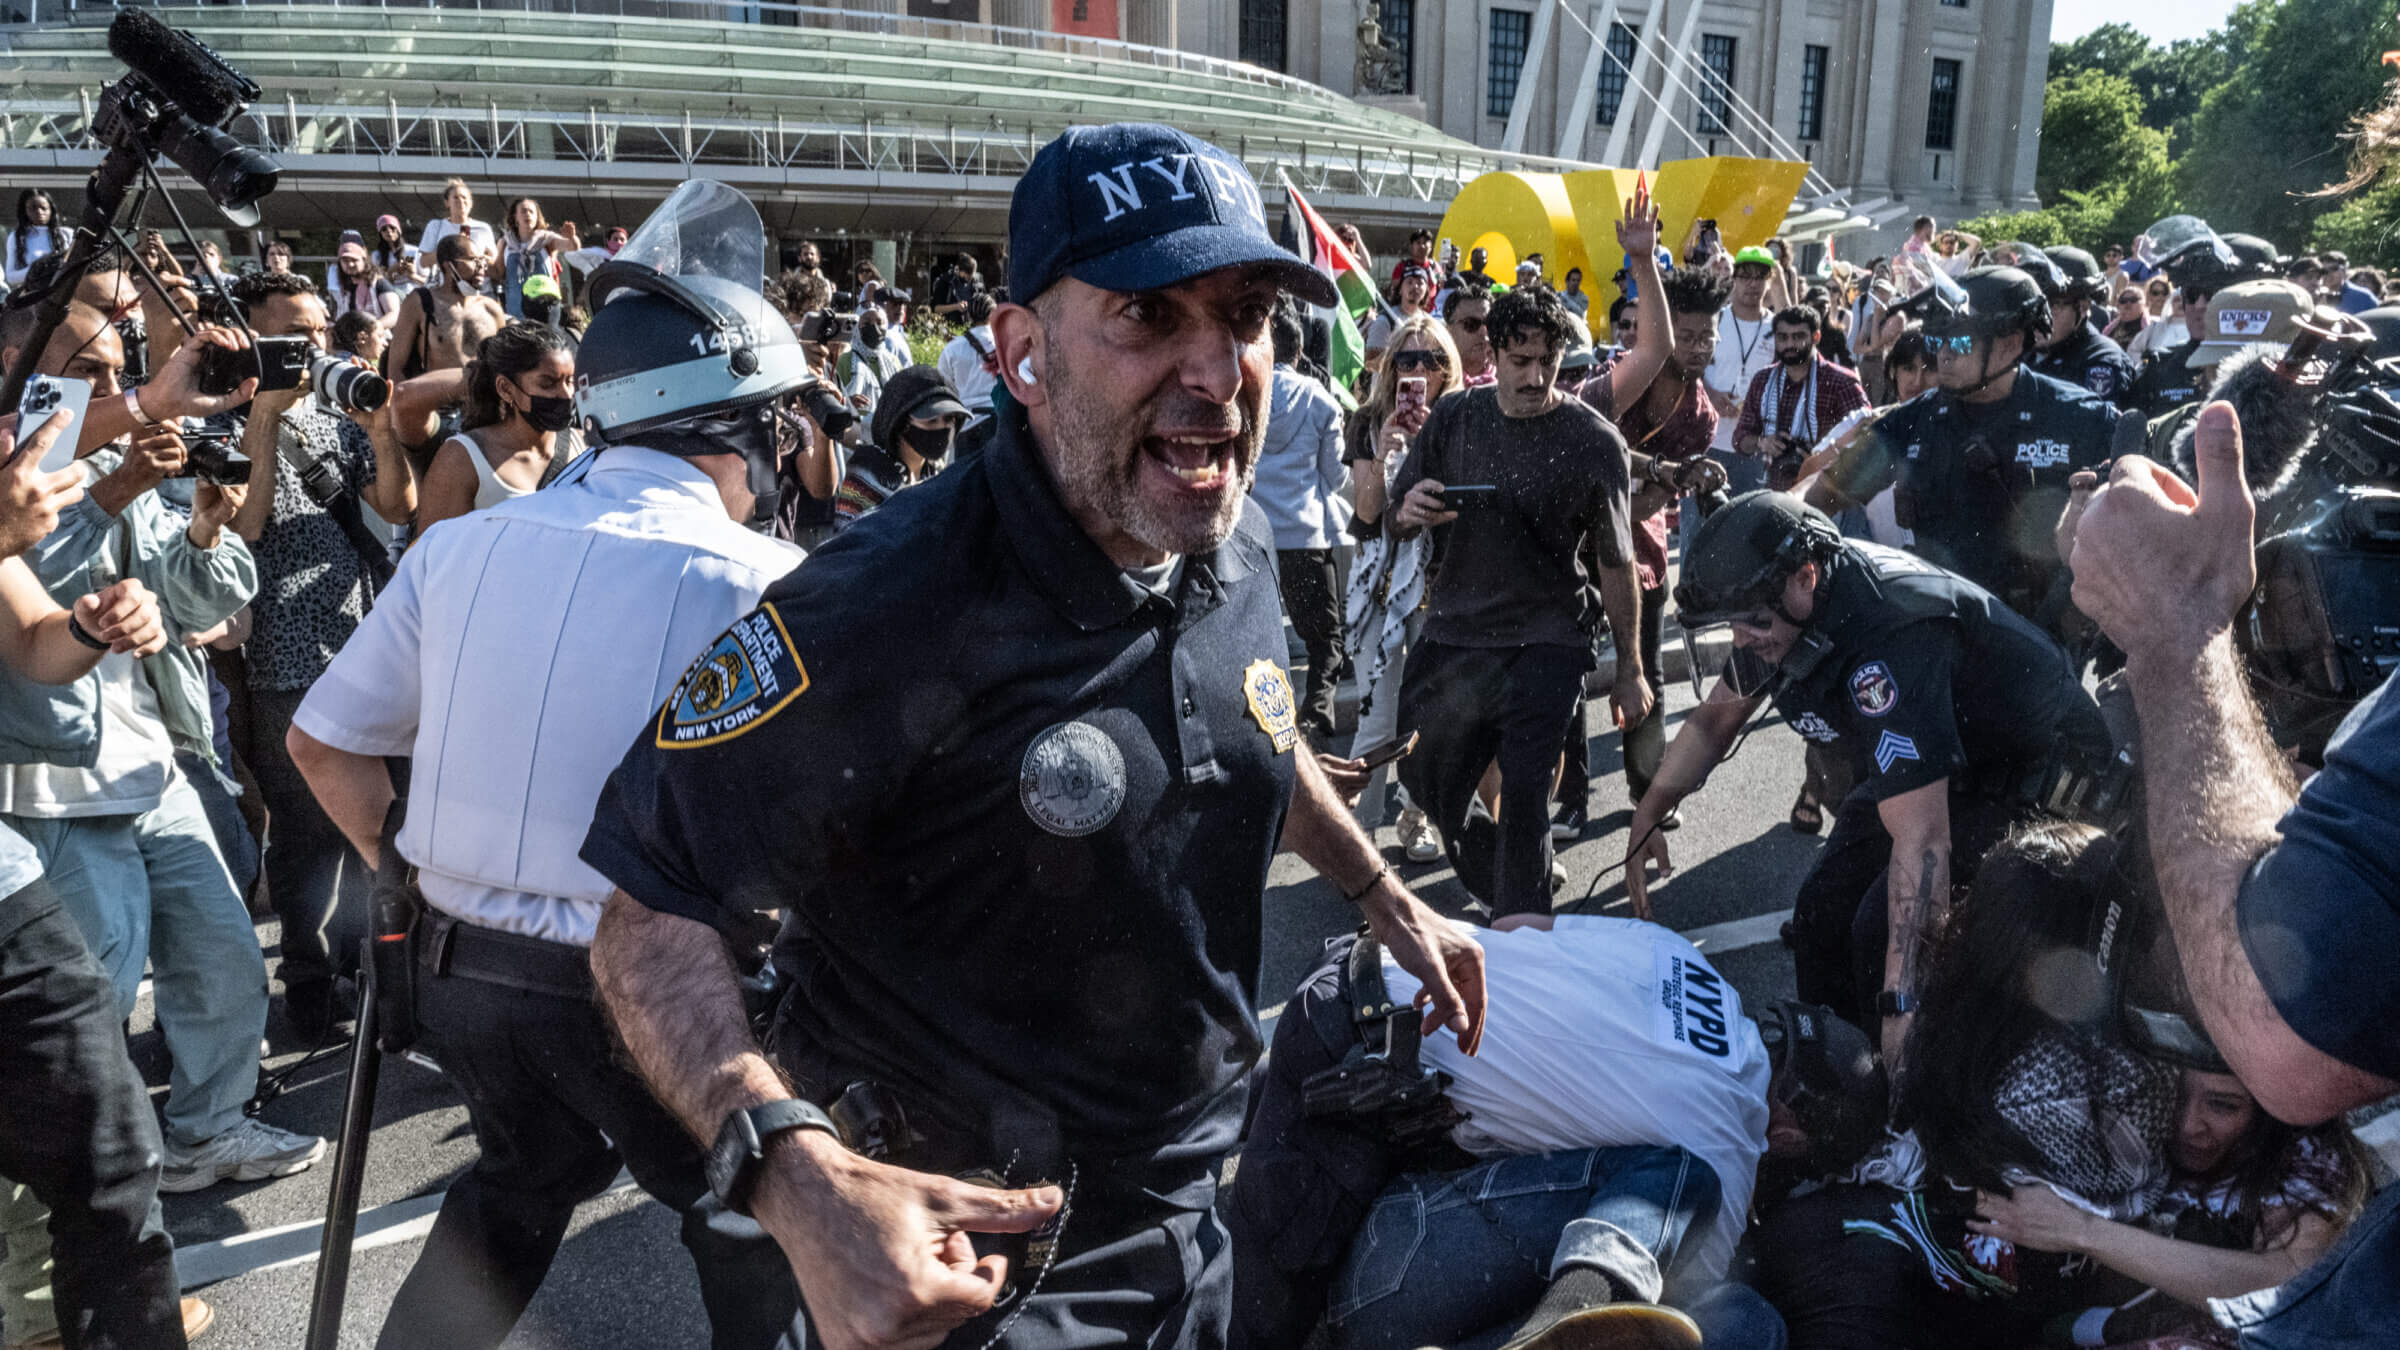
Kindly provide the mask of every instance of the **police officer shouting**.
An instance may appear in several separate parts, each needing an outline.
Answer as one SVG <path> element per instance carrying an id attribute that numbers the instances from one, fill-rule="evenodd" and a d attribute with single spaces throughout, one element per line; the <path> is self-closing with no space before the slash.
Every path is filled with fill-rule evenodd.
<path id="1" fill-rule="evenodd" d="M 1646 864 L 1671 872 L 1660 819 L 1706 780 L 1761 700 L 1767 698 L 1801 735 L 1848 755 L 1860 783 L 1836 814 L 1827 842 L 1799 889 L 1793 918 L 1799 996 L 1881 1026 L 1887 1063 L 1894 1065 L 1921 987 L 1927 944 L 1955 884 L 1969 880 L 1981 856 L 2062 772 L 2088 772 L 2106 759 L 2110 745 L 2099 712 L 2059 645 L 1977 585 L 1904 552 L 1842 537 L 1829 518 L 1787 495 L 1761 492 L 1743 495 L 1702 522 L 1675 592 L 1679 619 L 1686 628 L 1729 622 L 1736 651 L 1722 679 L 1685 721 L 1630 826 L 1626 881 L 1636 917 L 1649 917 Z"/>
<path id="2" fill-rule="evenodd" d="M 2105 302 L 2109 290 L 2097 263 L 2087 251 L 2069 246 L 2057 248 L 2024 259 L 2024 269 L 2035 278 L 2050 306 L 2050 325 L 2028 365 L 2032 370 L 2085 389 L 2120 408 L 2130 406 L 2137 368 L 2118 343 L 2102 334 L 2093 320 L 2095 302 Z"/>
<path id="3" fill-rule="evenodd" d="M 766 239 L 754 207 L 721 183 L 686 183 L 592 280 L 595 317 L 580 351 L 582 425 L 600 446 L 550 489 L 445 523 L 411 548 L 367 619 L 301 704 L 287 742 L 311 789 L 364 857 L 376 861 L 393 786 L 382 756 L 412 756 L 411 798 L 396 846 L 423 897 L 412 1007 L 429 1048 L 466 1099 L 481 1158 L 448 1192 L 422 1256 L 394 1300 L 378 1345 L 460 1350 L 500 1345 L 542 1282 L 578 1203 L 604 1190 L 623 1163 L 647 1192 L 680 1212 L 718 1348 L 774 1346 L 797 1325 L 798 1293 L 776 1243 L 710 1195 L 698 1146 L 615 1059 L 594 999 L 587 951 L 611 887 L 576 854 L 622 740 L 643 724 L 685 663 L 800 559 L 799 551 L 736 523 L 771 515 L 775 464 L 798 434 L 784 400 L 811 380 L 795 335 L 759 294 Z M 652 270 L 660 241 L 680 241 L 681 276 Z"/>
<path id="4" fill-rule="evenodd" d="M 2021 613 L 2056 627 L 2065 602 L 2064 568 L 2051 534 L 2069 498 L 2069 477 L 2106 457 L 2115 428 L 2115 410 L 2091 392 L 2021 366 L 2050 325 L 2049 305 L 2031 276 L 2013 266 L 1972 270 L 1954 283 L 1943 277 L 1902 306 L 1923 317 L 1925 335 L 1937 353 L 1936 388 L 1897 408 L 1823 473 L 1808 497 L 1811 505 L 1830 512 L 1869 501 L 1894 486 L 1896 516 L 1915 535 L 1914 552 L 1996 595 Z"/>
<path id="5" fill-rule="evenodd" d="M 1230 1264 L 1211 1201 L 1261 1046 L 1254 1006 L 1263 880 L 1278 837 L 1329 877 L 1427 992 L 1425 1032 L 1447 1025 L 1471 1049 L 1483 1014 L 1481 949 L 1400 887 L 1307 755 L 1287 674 L 1271 531 L 1247 496 L 1273 372 L 1268 322 L 1281 289 L 1330 304 L 1333 287 L 1272 242 L 1250 175 L 1224 151 L 1162 126 L 1075 128 L 1041 150 L 1014 193 L 1008 304 L 992 320 L 1004 391 L 984 453 L 893 500 L 824 547 L 707 650 L 638 738 L 602 797 L 583 856 L 619 886 L 592 950 L 602 995 L 641 1073 L 711 1153 L 711 1184 L 783 1242 L 817 1335 L 830 1347 L 959 1345 L 1184 1347 L 1222 1343 Z M 764 1052 L 747 1023 L 723 939 L 769 907 L 785 914 L 772 963 L 789 981 Z"/>

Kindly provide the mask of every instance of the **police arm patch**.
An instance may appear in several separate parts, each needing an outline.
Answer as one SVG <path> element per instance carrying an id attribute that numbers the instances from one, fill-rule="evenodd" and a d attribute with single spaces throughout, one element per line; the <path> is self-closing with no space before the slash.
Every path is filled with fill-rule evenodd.
<path id="1" fill-rule="evenodd" d="M 1861 714 L 1871 717 L 1884 717 L 1897 705 L 1898 693 L 1896 681 L 1886 663 L 1876 659 L 1860 666 L 1851 675 L 1848 686 L 1854 705 Z"/>
<path id="2" fill-rule="evenodd" d="M 1298 741 L 1295 698 L 1287 674 L 1272 659 L 1262 658 L 1251 663 L 1244 671 L 1242 682 L 1250 713 L 1270 739 L 1277 754 L 1289 751 Z"/>
<path id="3" fill-rule="evenodd" d="M 769 719 L 808 688 L 810 679 L 774 606 L 762 605 L 725 631 L 685 672 L 661 708 L 654 743 L 661 749 L 695 748 L 730 740 Z"/>
<path id="4" fill-rule="evenodd" d="M 1903 760 L 1918 761 L 1920 756 L 1912 739 L 1893 730 L 1885 729 L 1879 738 L 1874 753 L 1879 772 L 1888 773 L 1896 762 Z"/>

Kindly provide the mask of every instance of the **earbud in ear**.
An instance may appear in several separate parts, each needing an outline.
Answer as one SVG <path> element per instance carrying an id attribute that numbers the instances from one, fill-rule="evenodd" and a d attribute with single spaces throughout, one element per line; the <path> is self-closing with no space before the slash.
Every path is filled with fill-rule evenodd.
<path id="1" fill-rule="evenodd" d="M 1016 371 L 1021 381 L 1028 385 L 1038 385 L 1038 379 L 1033 371 L 1029 356 L 1021 359 L 1017 366 Z"/>

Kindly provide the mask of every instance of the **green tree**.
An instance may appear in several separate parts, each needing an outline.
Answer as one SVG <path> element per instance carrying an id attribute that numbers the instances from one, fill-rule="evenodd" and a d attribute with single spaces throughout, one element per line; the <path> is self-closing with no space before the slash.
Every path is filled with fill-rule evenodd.
<path id="1" fill-rule="evenodd" d="M 2316 220 L 2309 246 L 2321 249 L 2340 249 L 2357 265 L 2372 265 L 2389 270 L 2400 267 L 2400 175 L 2387 174 L 2384 179 Z"/>
<path id="2" fill-rule="evenodd" d="M 2170 153 L 2180 153 L 2189 141 L 2192 121 L 2206 91 L 2224 82 L 2232 66 L 2226 34 L 2220 30 L 2202 38 L 2157 47 L 2129 24 L 2115 23 L 2101 26 L 2083 37 L 2051 47 L 2047 74 L 2052 81 L 2087 72 L 2115 75 L 2127 79 L 2141 98 L 2143 123 L 2169 135 Z"/>
<path id="3" fill-rule="evenodd" d="M 2046 87 L 2035 188 L 2045 202 L 2056 202 L 2068 188 L 2093 193 L 2108 192 L 2167 162 L 2167 136 L 2143 122 L 2143 101 L 2131 81 L 2122 75 L 2085 71 L 2051 79 Z"/>
<path id="4" fill-rule="evenodd" d="M 1990 243 L 2020 241 L 2046 248 L 2073 242 L 2056 215 L 2051 209 L 1997 213 L 1960 221 L 1956 227 Z"/>
<path id="5" fill-rule="evenodd" d="M 2316 220 L 2340 204 L 2306 194 L 2344 175 L 2344 133 L 2356 115 L 2381 100 L 2387 79 L 2377 57 L 2392 31 L 2390 0 L 2251 0 L 2231 13 L 2222 35 L 2230 64 L 2225 80 L 2206 94 L 2193 121 L 2190 148 L 2179 161 L 2177 178 L 2185 202 L 2220 230 L 2249 230 L 2290 249 L 2309 241 Z"/>

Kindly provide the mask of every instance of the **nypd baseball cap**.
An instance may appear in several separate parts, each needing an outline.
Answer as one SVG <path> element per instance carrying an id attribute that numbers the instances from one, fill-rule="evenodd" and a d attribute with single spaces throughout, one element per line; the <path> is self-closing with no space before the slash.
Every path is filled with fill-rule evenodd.
<path id="1" fill-rule="evenodd" d="M 2299 333 L 2301 324 L 2315 313 L 2315 301 L 2303 288 L 2284 280 L 2250 280 L 2227 287 L 2210 298 L 2202 342 L 2185 363 L 2190 367 L 2211 367 L 2236 351 L 2255 343 L 2286 344 Z"/>
<path id="2" fill-rule="evenodd" d="M 1278 244 L 1267 228 L 1260 191 L 1246 168 L 1218 147 L 1162 124 L 1120 123 L 1070 129 L 1040 150 L 1015 189 L 1010 214 L 1009 292 L 1020 303 L 1028 302 L 1065 276 L 1111 292 L 1165 288 L 1226 267 L 1266 264 L 1286 290 L 1313 304 L 1331 306 L 1339 299 L 1332 280 Z"/>

